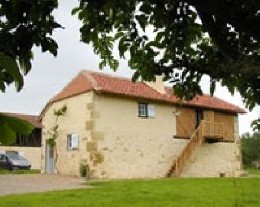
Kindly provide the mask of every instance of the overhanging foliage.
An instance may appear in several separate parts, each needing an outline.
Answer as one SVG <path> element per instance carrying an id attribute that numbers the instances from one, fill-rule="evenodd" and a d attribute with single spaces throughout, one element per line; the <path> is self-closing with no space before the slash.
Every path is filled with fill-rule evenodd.
<path id="1" fill-rule="evenodd" d="M 16 135 L 18 134 L 23 135 L 29 135 L 32 131 L 35 128 L 29 122 L 13 117 L 2 114 L 0 114 L 0 145 L 8 145 L 14 143 L 16 139 Z"/>
<path id="2" fill-rule="evenodd" d="M 36 0 L 32 1 L 24 0 L 0 0 L 0 91 L 5 92 L 6 86 L 14 82 L 18 92 L 23 88 L 23 76 L 27 74 L 31 69 L 31 62 L 33 57 L 32 50 L 33 46 L 40 46 L 43 52 L 48 51 L 55 56 L 57 55 L 57 50 L 58 46 L 51 36 L 54 29 L 62 27 L 57 23 L 56 23 L 52 14 L 53 9 L 57 8 L 58 4 L 57 0 L 50 0 L 44 1 Z M 10 144 L 15 141 L 16 134 L 30 134 L 33 128 L 32 125 L 25 121 L 10 117 L 0 114 L 0 144 Z"/>
<path id="3" fill-rule="evenodd" d="M 116 46 L 121 57 L 129 57 L 129 66 L 136 71 L 132 80 L 136 80 L 140 77 L 145 80 L 154 80 L 156 75 L 164 75 L 166 80 L 172 81 L 176 95 L 190 99 L 196 95 L 202 93 L 199 83 L 203 74 L 211 77 L 211 92 L 214 92 L 216 82 L 220 81 L 223 86 L 227 86 L 230 92 L 234 94 L 235 88 L 239 91 L 248 107 L 252 109 L 256 103 L 260 103 L 259 89 L 260 83 L 260 2 L 253 0 L 217 0 L 213 1 L 199 0 L 163 0 L 159 1 L 151 0 L 117 1 L 113 0 L 99 1 L 81 0 L 79 7 L 73 10 L 73 14 L 77 14 L 82 23 L 81 32 L 83 42 L 92 44 L 96 54 L 100 55 L 101 60 L 100 67 L 109 66 L 115 70 L 118 68 L 118 62 L 113 55 L 113 50 Z M 152 28 L 152 35 L 147 32 Z"/>

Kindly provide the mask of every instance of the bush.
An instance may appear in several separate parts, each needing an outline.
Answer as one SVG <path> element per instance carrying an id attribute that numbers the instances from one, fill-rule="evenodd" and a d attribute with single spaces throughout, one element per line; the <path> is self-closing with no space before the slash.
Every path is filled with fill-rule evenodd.
<path id="1" fill-rule="evenodd" d="M 87 164 L 81 163 L 80 164 L 80 176 L 82 177 L 86 177 L 88 180 L 89 176 L 89 166 Z"/>
<path id="2" fill-rule="evenodd" d="M 243 164 L 246 166 L 251 166 L 253 162 L 258 161 L 260 161 L 260 135 L 259 133 L 255 133 L 252 135 L 251 135 L 247 133 L 247 134 L 242 135 L 241 140 L 242 148 L 243 160 Z"/>

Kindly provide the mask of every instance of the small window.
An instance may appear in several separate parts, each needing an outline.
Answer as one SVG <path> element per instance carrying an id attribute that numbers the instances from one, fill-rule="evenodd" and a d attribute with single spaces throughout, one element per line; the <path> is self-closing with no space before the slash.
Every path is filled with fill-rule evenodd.
<path id="1" fill-rule="evenodd" d="M 69 134 L 67 137 L 67 149 L 70 150 L 77 150 L 79 147 L 79 135 L 76 133 L 72 133 L 74 134 Z"/>
<path id="2" fill-rule="evenodd" d="M 148 104 L 146 103 L 139 103 L 139 117 L 148 117 Z"/>
<path id="3" fill-rule="evenodd" d="M 147 117 L 154 118 L 155 116 L 155 109 L 154 105 L 153 105 L 146 103 L 139 103 L 139 109 L 138 107 L 139 114 L 138 112 L 139 117 Z"/>

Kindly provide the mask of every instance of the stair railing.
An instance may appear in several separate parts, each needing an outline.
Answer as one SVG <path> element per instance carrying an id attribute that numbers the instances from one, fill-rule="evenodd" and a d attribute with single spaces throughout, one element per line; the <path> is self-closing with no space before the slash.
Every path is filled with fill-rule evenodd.
<path id="1" fill-rule="evenodd" d="M 189 141 L 173 163 L 166 175 L 167 177 L 171 177 L 173 173 L 177 177 L 181 174 L 184 168 L 196 150 L 203 142 L 206 136 L 207 137 L 215 137 L 222 138 L 224 137 L 223 126 L 221 123 L 216 123 L 204 120 L 202 120 L 200 124 L 191 136 L 189 140 Z"/>
<path id="2" fill-rule="evenodd" d="M 178 177 L 182 172 L 186 164 L 193 154 L 197 148 L 201 145 L 204 140 L 204 138 L 202 134 L 203 130 L 203 126 L 204 120 L 202 120 L 200 124 L 191 136 L 188 143 L 187 144 L 182 151 L 178 156 L 169 170 L 166 175 L 167 177 L 171 177 L 173 173 L 174 175 Z"/>

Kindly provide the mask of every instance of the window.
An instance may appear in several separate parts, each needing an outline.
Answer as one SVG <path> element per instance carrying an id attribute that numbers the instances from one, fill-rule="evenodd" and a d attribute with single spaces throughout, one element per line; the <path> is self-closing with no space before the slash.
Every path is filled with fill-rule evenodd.
<path id="1" fill-rule="evenodd" d="M 139 117 L 148 117 L 148 112 L 147 107 L 148 109 L 147 105 L 149 104 L 143 103 L 139 103 Z"/>
<path id="2" fill-rule="evenodd" d="M 76 133 L 71 133 L 73 134 L 69 134 L 67 137 L 67 149 L 70 150 L 77 150 L 79 147 L 79 135 Z"/>
<path id="3" fill-rule="evenodd" d="M 138 111 L 139 113 L 138 112 L 139 117 L 147 117 L 154 118 L 155 116 L 155 110 L 154 105 L 153 105 L 146 103 L 139 103 Z"/>

